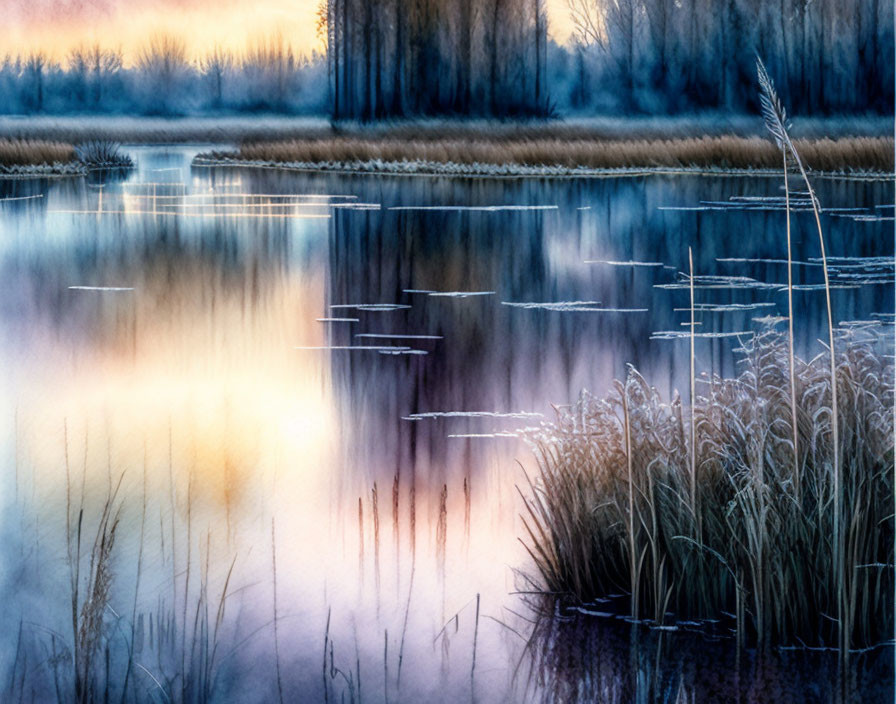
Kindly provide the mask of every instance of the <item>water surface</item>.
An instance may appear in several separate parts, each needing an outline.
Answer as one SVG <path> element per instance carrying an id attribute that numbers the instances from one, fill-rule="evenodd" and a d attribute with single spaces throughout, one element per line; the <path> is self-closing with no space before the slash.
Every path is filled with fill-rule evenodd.
<path id="1" fill-rule="evenodd" d="M 88 553 L 107 497 L 122 507 L 102 646 L 114 673 L 135 662 L 131 694 L 145 700 L 199 701 L 208 690 L 220 701 L 375 701 L 819 701 L 887 701 L 893 653 L 884 648 L 855 658 L 852 677 L 838 684 L 824 653 L 736 654 L 728 641 L 658 634 L 595 618 L 533 619 L 524 601 L 529 567 L 517 489 L 535 465 L 521 432 L 553 419 L 553 406 L 573 401 L 583 388 L 601 395 L 633 363 L 667 398 L 688 387 L 689 253 L 694 257 L 697 371 L 709 374 L 735 374 L 738 347 L 765 317 L 787 315 L 785 218 L 780 179 L 689 176 L 550 180 L 348 176 L 189 166 L 198 148 L 134 147 L 137 169 L 126 176 L 0 182 L 0 212 L 0 352 L 3 356 L 3 436 L 6 551 L 2 584 L 8 603 L 4 663 L 12 673 L 27 672 L 36 699 L 53 700 L 71 636 L 69 541 L 80 515 Z M 818 180 L 838 321 L 893 321 L 893 184 L 873 181 Z M 819 354 L 826 323 L 817 233 L 805 195 L 794 194 L 795 326 L 800 355 Z"/>

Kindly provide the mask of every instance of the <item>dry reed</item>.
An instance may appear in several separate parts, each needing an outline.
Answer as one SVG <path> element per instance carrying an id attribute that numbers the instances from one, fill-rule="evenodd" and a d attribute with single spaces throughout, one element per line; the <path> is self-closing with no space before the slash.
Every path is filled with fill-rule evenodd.
<path id="1" fill-rule="evenodd" d="M 830 509 L 836 488 L 833 469 L 832 384 L 826 354 L 808 361 L 795 359 L 799 446 L 806 449 L 794 464 L 788 363 L 791 350 L 784 335 L 764 327 L 743 350 L 742 371 L 734 378 L 709 378 L 706 393 L 694 399 L 697 515 L 690 510 L 690 443 L 680 398 L 665 404 L 634 368 L 611 396 L 601 400 L 585 394 L 571 407 L 561 411 L 551 431 L 534 438 L 540 469 L 525 502 L 528 545 L 543 589 L 585 603 L 622 591 L 638 599 L 637 608 L 662 623 L 668 608 L 680 619 L 724 618 L 723 613 L 737 614 L 736 628 L 741 639 L 772 644 L 870 646 L 890 638 L 893 626 L 891 553 L 893 542 L 893 363 L 881 348 L 889 346 L 892 331 L 882 326 L 842 332 L 836 350 L 837 387 L 842 403 L 838 420 L 842 472 L 841 541 L 847 548 L 838 557 L 835 515 Z M 841 575 L 848 614 L 840 641 L 837 617 Z M 631 586 L 631 560 L 638 559 L 638 584 Z M 799 497 L 794 484 L 797 473 L 803 481 Z"/>
<path id="2" fill-rule="evenodd" d="M 216 152 L 200 156 L 204 158 L 228 158 L 244 161 L 291 164 L 339 164 L 417 161 L 440 164 L 470 164 L 601 169 L 659 168 L 780 169 L 780 153 L 775 145 L 760 137 L 723 136 L 667 139 L 607 139 L 573 134 L 560 136 L 475 134 L 459 138 L 448 135 L 437 139 L 418 136 L 397 136 L 387 133 L 381 136 L 352 135 L 283 141 L 244 143 L 237 152 Z M 815 171 L 828 172 L 854 171 L 859 172 L 892 173 L 894 168 L 893 139 L 889 137 L 849 137 L 840 139 L 797 140 L 796 144 L 808 167 Z"/>
<path id="3" fill-rule="evenodd" d="M 71 144 L 55 141 L 33 140 L 18 140 L 0 139 L 0 167 L 48 165 L 69 163 L 75 160 L 76 152 L 75 147 Z"/>

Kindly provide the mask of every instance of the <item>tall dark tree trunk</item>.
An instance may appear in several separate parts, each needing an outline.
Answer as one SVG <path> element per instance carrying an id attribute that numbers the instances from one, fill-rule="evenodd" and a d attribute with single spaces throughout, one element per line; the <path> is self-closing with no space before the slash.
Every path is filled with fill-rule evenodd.
<path id="1" fill-rule="evenodd" d="M 354 89 L 353 80 L 354 74 L 352 62 L 352 46 L 353 36 L 349 16 L 349 6 L 350 0 L 342 0 L 343 64 L 343 117 L 350 118 L 355 117 L 354 110 Z"/>
<path id="2" fill-rule="evenodd" d="M 543 13 L 541 5 L 541 0 L 533 0 L 534 4 L 535 58 L 535 112 L 540 115 L 543 111 L 542 84 L 542 53 L 543 49 L 542 40 L 542 29 Z"/>
<path id="3" fill-rule="evenodd" d="M 392 105 L 391 112 L 393 116 L 401 116 L 404 112 L 404 103 L 403 98 L 404 82 L 403 78 L 405 42 L 404 34 L 405 22 L 403 0 L 394 0 L 395 12 L 395 41 L 393 65 Z"/>
<path id="4" fill-rule="evenodd" d="M 375 22 L 376 29 L 375 40 L 375 53 L 376 63 L 374 93 L 374 114 L 377 119 L 382 119 L 385 115 L 385 110 L 383 94 L 384 39 L 383 34 L 384 30 L 383 13 L 379 3 L 377 6 Z"/>
<path id="5" fill-rule="evenodd" d="M 501 0 L 492 0 L 492 12 L 490 32 L 489 73 L 489 111 L 492 116 L 496 116 L 498 112 L 497 90 L 498 86 L 498 27 L 501 11 Z"/>
<path id="6" fill-rule="evenodd" d="M 328 80 L 333 119 L 340 120 L 340 64 L 339 60 L 340 52 L 340 36 L 338 24 L 339 8 L 339 0 L 327 0 L 327 40 Z"/>
<path id="7" fill-rule="evenodd" d="M 458 109 L 461 114 L 469 115 L 471 111 L 472 54 L 472 33 L 473 29 L 472 12 L 472 0 L 460 0 L 460 50 L 457 93 L 458 97 Z"/>

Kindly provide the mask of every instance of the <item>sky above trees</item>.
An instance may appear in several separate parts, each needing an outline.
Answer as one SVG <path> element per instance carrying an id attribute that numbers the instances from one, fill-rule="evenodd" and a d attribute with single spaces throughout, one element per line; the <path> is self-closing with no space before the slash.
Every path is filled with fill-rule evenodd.
<path id="1" fill-rule="evenodd" d="M 315 18 L 319 0 L 0 0 L 0 14 L 4 19 L 4 32 L 0 40 L 0 56 L 42 51 L 52 59 L 63 60 L 75 47 L 99 44 L 106 48 L 121 49 L 125 64 L 132 63 L 151 37 L 163 34 L 176 36 L 184 42 L 190 55 L 200 57 L 216 47 L 235 52 L 243 51 L 247 46 L 278 34 L 298 52 L 308 54 L 323 47 L 316 35 Z M 571 29 L 566 0 L 547 0 L 544 5 L 549 18 L 551 34 L 559 41 L 566 41 Z"/>

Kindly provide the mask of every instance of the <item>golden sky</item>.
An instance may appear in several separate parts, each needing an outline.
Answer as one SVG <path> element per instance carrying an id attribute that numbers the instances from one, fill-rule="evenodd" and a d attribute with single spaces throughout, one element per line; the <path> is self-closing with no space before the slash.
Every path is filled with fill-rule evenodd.
<path id="1" fill-rule="evenodd" d="M 185 41 L 191 54 L 200 55 L 216 45 L 238 52 L 244 50 L 247 45 L 278 33 L 301 54 L 321 47 L 315 36 L 315 16 L 318 0 L 0 0 L 0 14 L 4 19 L 4 30 L 0 38 L 0 55 L 26 53 L 39 49 L 49 53 L 54 59 L 62 59 L 73 47 L 98 43 L 110 48 L 122 48 L 127 63 L 153 34 L 173 34 Z M 554 36 L 562 40 L 569 34 L 565 0 L 546 0 Z"/>

